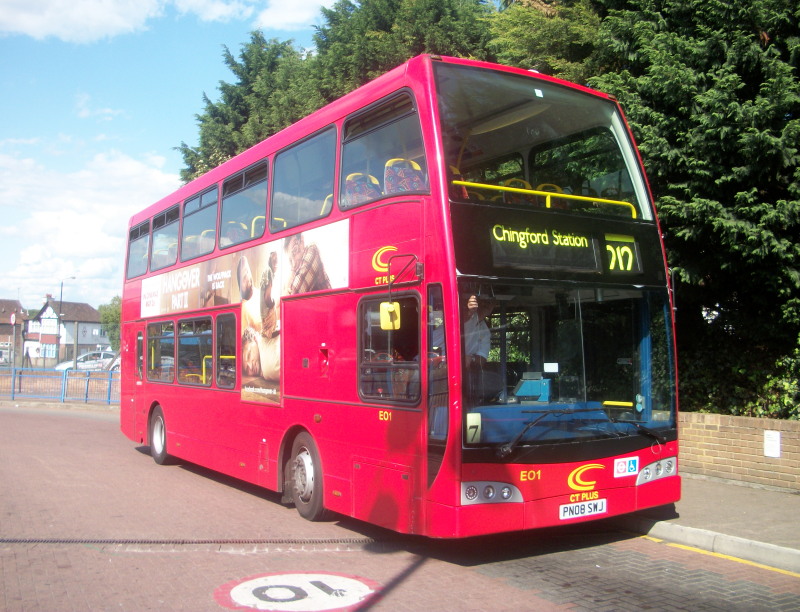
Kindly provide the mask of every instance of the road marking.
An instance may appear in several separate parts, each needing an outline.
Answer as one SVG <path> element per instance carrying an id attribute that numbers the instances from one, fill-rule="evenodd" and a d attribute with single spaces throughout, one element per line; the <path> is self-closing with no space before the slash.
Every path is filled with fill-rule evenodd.
<path id="1" fill-rule="evenodd" d="M 645 535 L 641 536 L 638 536 L 642 539 L 644 539 L 658 543 L 662 543 L 663 539 L 656 538 L 656 537 Z"/>
<path id="2" fill-rule="evenodd" d="M 800 573 L 796 573 L 791 571 L 781 569 L 736 557 L 719 553 L 709 551 L 685 545 L 674 543 L 667 543 L 668 546 L 682 549 L 702 554 L 732 561 L 751 566 L 775 572 L 793 577 L 800 578 Z"/>
<path id="3" fill-rule="evenodd" d="M 224 607 L 236 610 L 256 610 L 282 612 L 311 612 L 355 609 L 356 606 L 373 597 L 381 590 L 381 585 L 373 581 L 355 576 L 327 573 L 298 572 L 294 573 L 276 573 L 264 574 L 230 582 L 216 589 L 214 595 L 217 602 Z"/>

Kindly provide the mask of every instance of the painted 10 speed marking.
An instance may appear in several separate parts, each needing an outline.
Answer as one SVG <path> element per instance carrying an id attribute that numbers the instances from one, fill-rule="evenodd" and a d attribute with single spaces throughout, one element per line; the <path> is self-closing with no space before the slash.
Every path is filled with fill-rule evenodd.
<path id="1" fill-rule="evenodd" d="M 267 574 L 229 583 L 218 588 L 215 593 L 215 598 L 219 604 L 231 609 L 288 612 L 309 612 L 351 609 L 379 591 L 381 585 L 359 577 L 325 573 L 283 573 L 279 574 Z"/>

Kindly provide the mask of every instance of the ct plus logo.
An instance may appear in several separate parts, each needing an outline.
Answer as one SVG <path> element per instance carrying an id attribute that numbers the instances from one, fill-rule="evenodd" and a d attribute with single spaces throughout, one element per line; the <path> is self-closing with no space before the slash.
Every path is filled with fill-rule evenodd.
<path id="1" fill-rule="evenodd" d="M 397 247 L 389 245 L 380 248 L 373 254 L 372 261 L 372 267 L 377 272 L 384 273 L 388 272 L 388 260 L 392 253 L 397 251 Z"/>
<path id="2" fill-rule="evenodd" d="M 568 476 L 567 483 L 572 490 L 580 492 L 575 494 L 570 494 L 570 502 L 598 499 L 598 492 L 594 490 L 596 484 L 596 480 L 590 480 L 586 473 L 591 470 L 604 469 L 603 464 L 587 464 L 580 466 L 572 471 Z"/>
<path id="3" fill-rule="evenodd" d="M 375 286 L 380 285 L 387 284 L 395 279 L 393 275 L 388 275 L 389 269 L 389 260 L 392 254 L 398 250 L 396 246 L 388 245 L 380 248 L 373 254 L 371 263 L 374 270 L 381 275 L 375 277 Z"/>

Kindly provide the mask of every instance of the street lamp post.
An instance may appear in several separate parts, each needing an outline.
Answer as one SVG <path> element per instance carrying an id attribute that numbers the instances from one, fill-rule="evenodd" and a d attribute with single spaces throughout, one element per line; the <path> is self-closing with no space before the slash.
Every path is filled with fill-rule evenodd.
<path id="1" fill-rule="evenodd" d="M 57 316 L 57 327 L 56 350 L 56 365 L 60 360 L 60 347 L 61 325 L 61 321 L 63 305 L 63 288 L 65 280 L 73 280 L 77 277 L 72 276 L 61 280 L 60 286 L 60 290 L 59 305 Z"/>

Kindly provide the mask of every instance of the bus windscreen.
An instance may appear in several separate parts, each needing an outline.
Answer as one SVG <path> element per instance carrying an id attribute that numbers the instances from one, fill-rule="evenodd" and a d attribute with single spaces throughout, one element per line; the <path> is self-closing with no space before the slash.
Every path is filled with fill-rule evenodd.
<path id="1" fill-rule="evenodd" d="M 653 216 L 636 156 L 617 106 L 610 100 L 548 82 L 490 70 L 446 64 L 435 64 L 439 104 L 453 199 L 491 205 L 513 205 L 611 217 L 652 220 Z"/>

